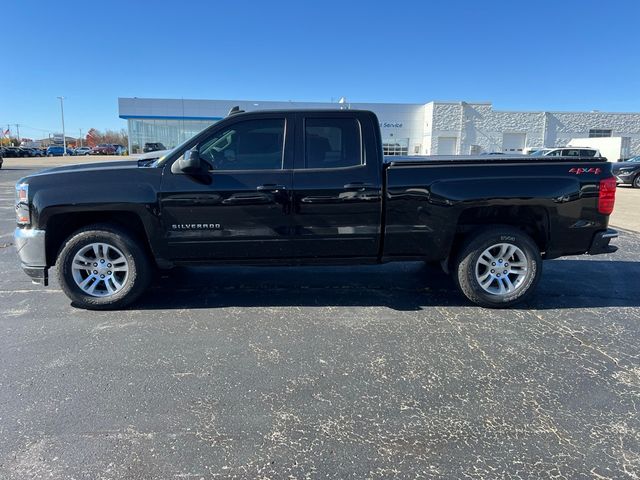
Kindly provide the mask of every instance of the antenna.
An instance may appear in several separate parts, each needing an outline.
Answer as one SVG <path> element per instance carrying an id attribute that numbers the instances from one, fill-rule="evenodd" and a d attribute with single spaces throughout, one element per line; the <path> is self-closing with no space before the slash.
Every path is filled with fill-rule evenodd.
<path id="1" fill-rule="evenodd" d="M 231 108 L 227 116 L 230 116 L 241 113 L 245 113 L 243 109 L 242 111 L 239 106 L 235 106 Z"/>

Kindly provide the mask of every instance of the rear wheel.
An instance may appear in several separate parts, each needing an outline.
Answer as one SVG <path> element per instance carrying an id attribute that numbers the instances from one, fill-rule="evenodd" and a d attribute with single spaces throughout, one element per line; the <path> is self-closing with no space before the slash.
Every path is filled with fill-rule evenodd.
<path id="1" fill-rule="evenodd" d="M 93 225 L 77 231 L 67 241 L 58 258 L 58 279 L 63 290 L 76 306 L 89 309 L 115 309 L 124 307 L 135 301 L 146 290 L 151 278 L 151 267 L 147 254 L 136 239 L 123 230 L 111 225 Z"/>
<path id="2" fill-rule="evenodd" d="M 494 308 L 505 308 L 526 300 L 532 295 L 539 280 L 542 268 L 542 261 L 538 247 L 530 236 L 520 230 L 509 227 L 492 227 L 478 232 L 463 245 L 455 263 L 454 277 L 459 288 L 468 299 L 480 306 Z"/>

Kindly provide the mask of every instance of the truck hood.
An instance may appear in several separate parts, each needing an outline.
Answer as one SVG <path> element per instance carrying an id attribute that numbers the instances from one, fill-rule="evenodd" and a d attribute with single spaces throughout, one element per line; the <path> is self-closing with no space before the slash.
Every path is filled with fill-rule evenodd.
<path id="1" fill-rule="evenodd" d="M 126 160 L 124 161 L 100 162 L 86 163 L 56 167 L 39 171 L 31 175 L 31 177 L 45 175 L 56 174 L 68 172 L 72 172 L 104 170 L 125 169 L 135 169 L 139 167 L 138 160 Z"/>

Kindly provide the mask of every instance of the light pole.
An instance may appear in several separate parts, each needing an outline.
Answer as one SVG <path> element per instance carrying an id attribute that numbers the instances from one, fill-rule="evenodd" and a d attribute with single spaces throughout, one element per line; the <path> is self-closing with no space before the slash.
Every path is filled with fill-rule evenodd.
<path id="1" fill-rule="evenodd" d="M 63 96 L 59 96 L 56 98 L 60 99 L 61 111 L 62 123 L 63 143 L 63 155 L 65 156 L 67 155 L 66 142 L 65 126 L 64 121 L 64 111 L 63 102 L 64 98 Z"/>

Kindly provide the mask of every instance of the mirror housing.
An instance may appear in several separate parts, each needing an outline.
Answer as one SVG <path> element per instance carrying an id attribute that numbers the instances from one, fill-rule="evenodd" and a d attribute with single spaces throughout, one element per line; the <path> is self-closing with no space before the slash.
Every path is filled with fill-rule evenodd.
<path id="1" fill-rule="evenodd" d="M 202 163 L 199 156 L 199 152 L 196 147 L 187 151 L 183 155 L 178 161 L 179 166 L 181 171 L 188 174 L 195 173 L 200 173 L 202 170 Z"/>

